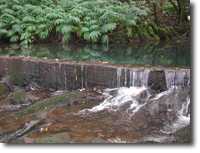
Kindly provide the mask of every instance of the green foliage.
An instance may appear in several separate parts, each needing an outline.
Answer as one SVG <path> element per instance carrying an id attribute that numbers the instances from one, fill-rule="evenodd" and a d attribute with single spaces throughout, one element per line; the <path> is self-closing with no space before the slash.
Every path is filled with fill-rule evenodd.
<path id="1" fill-rule="evenodd" d="M 29 0 L 23 1 L 25 0 L 0 0 L 0 38 L 8 38 L 12 42 L 21 42 L 21 44 L 25 44 L 37 42 L 44 41 L 49 38 L 50 35 L 54 35 L 57 33 L 61 34 L 63 39 L 62 42 L 69 42 L 72 37 L 72 35 L 77 34 L 78 37 L 83 37 L 85 40 L 93 42 L 98 42 L 100 39 L 102 43 L 109 43 L 109 33 L 115 31 L 119 25 L 123 23 L 128 29 L 127 36 L 131 37 L 132 34 L 129 28 L 135 26 L 137 21 L 143 16 L 147 14 L 146 8 L 137 5 L 133 2 L 128 0 L 108 0 L 110 1 L 102 0 L 54 0 L 50 1 L 44 0 L 37 1 Z"/>

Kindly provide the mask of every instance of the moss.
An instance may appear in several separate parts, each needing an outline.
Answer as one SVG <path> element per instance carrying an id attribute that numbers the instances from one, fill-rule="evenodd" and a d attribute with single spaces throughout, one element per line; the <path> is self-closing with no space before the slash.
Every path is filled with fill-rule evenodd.
<path id="1" fill-rule="evenodd" d="M 158 36 L 159 36 L 161 40 L 167 40 L 168 36 L 168 33 L 166 29 L 164 28 L 160 28 L 159 26 L 158 31 Z"/>
<path id="2" fill-rule="evenodd" d="M 154 31 L 150 25 L 148 28 L 148 32 L 152 35 L 154 35 Z"/>
<path id="3" fill-rule="evenodd" d="M 160 39 L 158 35 L 154 34 L 152 37 L 154 41 L 160 41 Z"/>
<path id="4" fill-rule="evenodd" d="M 13 84 L 19 86 L 23 86 L 23 80 L 21 74 L 18 70 L 13 70 L 11 73 L 11 78 L 13 82 Z"/>
<path id="5" fill-rule="evenodd" d="M 19 104 L 23 104 L 24 103 L 26 98 L 26 94 L 24 93 L 16 92 L 15 94 L 14 92 L 11 98 L 10 103 L 14 105 Z"/>
<path id="6" fill-rule="evenodd" d="M 178 34 L 172 26 L 168 27 L 165 27 L 165 28 L 168 33 L 168 37 L 171 38 L 177 36 L 178 36 Z"/>
<path id="7" fill-rule="evenodd" d="M 53 97 L 44 101 L 37 102 L 37 103 L 17 112 L 12 113 L 17 117 L 34 113 L 37 113 L 41 111 L 45 111 L 47 113 L 53 108 L 57 106 L 55 105 L 62 105 L 66 106 L 69 105 L 75 101 L 79 100 L 83 102 L 83 101 L 87 101 L 86 100 L 85 98 L 82 98 L 82 95 L 77 93 L 72 92 L 70 93 L 66 93 L 56 96 Z"/>
<path id="8" fill-rule="evenodd" d="M 158 35 L 158 28 L 156 24 L 157 23 L 151 22 L 150 21 L 149 26 L 151 26 L 154 31 L 154 33 Z"/>
<path id="9" fill-rule="evenodd" d="M 0 83 L 0 97 L 7 95 L 10 91 L 7 86 L 3 83 Z"/>
<path id="10" fill-rule="evenodd" d="M 191 142 L 190 133 L 190 125 L 189 125 L 185 127 L 184 127 L 177 131 L 174 135 L 176 139 L 175 143 L 190 143 Z"/>

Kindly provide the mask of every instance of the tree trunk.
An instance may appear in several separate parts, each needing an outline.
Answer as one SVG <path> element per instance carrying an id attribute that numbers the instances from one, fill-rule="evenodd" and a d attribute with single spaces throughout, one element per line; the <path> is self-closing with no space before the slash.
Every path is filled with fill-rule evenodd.
<path id="1" fill-rule="evenodd" d="M 158 16 L 157 9 L 158 3 L 157 2 L 153 2 L 153 6 L 155 18 L 155 23 L 158 24 Z"/>

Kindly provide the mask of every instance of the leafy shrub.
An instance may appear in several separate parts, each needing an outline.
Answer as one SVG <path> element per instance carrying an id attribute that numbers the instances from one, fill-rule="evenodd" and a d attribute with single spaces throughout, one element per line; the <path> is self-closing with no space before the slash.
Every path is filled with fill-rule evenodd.
<path id="1" fill-rule="evenodd" d="M 102 43 L 109 43 L 109 37 L 108 33 L 115 31 L 118 26 L 122 24 L 126 27 L 127 31 L 127 36 L 130 37 L 132 36 L 132 32 L 131 28 L 136 25 L 136 21 L 147 14 L 146 8 L 140 6 L 136 6 L 136 3 L 129 0 L 61 0 L 54 0 L 50 1 L 44 0 L 37 1 L 29 0 L 0 0 L 0 38 L 8 38 L 12 42 L 17 42 L 21 41 L 21 44 L 25 44 L 37 42 L 44 41 L 49 38 L 50 35 L 54 35 L 57 33 L 63 34 L 63 38 L 62 42 L 69 42 L 73 35 L 77 33 L 77 37 L 83 37 L 86 41 L 97 42 L 101 40 Z"/>

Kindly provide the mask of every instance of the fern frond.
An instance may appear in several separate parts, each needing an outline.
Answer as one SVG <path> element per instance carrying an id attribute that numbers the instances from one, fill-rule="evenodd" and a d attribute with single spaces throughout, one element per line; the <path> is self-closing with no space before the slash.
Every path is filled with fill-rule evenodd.
<path id="1" fill-rule="evenodd" d="M 16 32 L 21 32 L 22 30 L 20 25 L 18 24 L 16 24 L 12 26 L 13 31 Z"/>
<path id="2" fill-rule="evenodd" d="M 36 15 L 43 14 L 45 13 L 43 9 L 41 7 L 37 7 L 31 12 L 36 14 L 38 14 Z"/>
<path id="3" fill-rule="evenodd" d="M 48 37 L 48 32 L 41 32 L 39 35 L 40 39 L 44 40 L 45 39 Z"/>
<path id="4" fill-rule="evenodd" d="M 34 5 L 29 4 L 25 4 L 24 7 L 24 9 L 28 11 L 28 12 L 32 11 L 35 7 Z"/>
<path id="5" fill-rule="evenodd" d="M 14 16 L 7 13 L 5 13 L 1 15 L 1 18 L 6 18 L 7 17 L 13 19 L 14 19 Z"/>
<path id="6" fill-rule="evenodd" d="M 103 27 L 101 29 L 101 31 L 104 33 L 108 33 L 106 32 L 111 31 L 115 29 L 117 24 L 118 23 L 110 23 L 103 25 Z"/>
<path id="7" fill-rule="evenodd" d="M 58 25 L 64 23 L 64 19 L 56 19 L 55 24 L 56 25 Z"/>
<path id="8" fill-rule="evenodd" d="M 12 6 L 13 10 L 17 11 L 22 9 L 24 8 L 20 5 L 14 5 Z"/>
<path id="9" fill-rule="evenodd" d="M 36 29 L 36 27 L 34 26 L 29 26 L 26 30 L 26 32 L 34 32 Z"/>
<path id="10" fill-rule="evenodd" d="M 47 24 L 42 24 L 38 26 L 38 29 L 44 30 L 47 26 L 45 25 Z"/>
<path id="11" fill-rule="evenodd" d="M 91 31 L 99 28 L 99 26 L 97 25 L 93 25 L 88 29 Z"/>
<path id="12" fill-rule="evenodd" d="M 136 25 L 136 24 L 135 20 L 131 19 L 128 19 L 126 23 L 127 26 L 132 26 Z"/>
<path id="13" fill-rule="evenodd" d="M 16 36 L 12 36 L 10 39 L 10 42 L 18 42 L 19 38 L 19 36 L 18 35 L 14 35 Z"/>
<path id="14" fill-rule="evenodd" d="M 8 31 L 5 29 L 0 29 L 0 35 L 6 34 Z"/>
<path id="15" fill-rule="evenodd" d="M 85 27 L 84 26 L 81 30 L 82 33 L 88 32 L 89 30 L 89 28 Z"/>
<path id="16" fill-rule="evenodd" d="M 132 37 L 132 28 L 129 28 L 128 26 L 127 31 L 128 29 L 127 34 L 129 38 Z"/>
<path id="17" fill-rule="evenodd" d="M 47 15 L 46 13 L 46 18 L 50 20 L 55 19 L 59 16 L 55 13 L 48 13 Z"/>
<path id="18" fill-rule="evenodd" d="M 8 30 L 8 32 L 6 34 L 7 37 L 12 37 L 14 34 L 13 30 Z"/>
<path id="19" fill-rule="evenodd" d="M 64 34 L 62 42 L 65 43 L 65 42 L 69 42 L 69 41 L 71 38 L 71 34 L 69 33 L 65 33 L 67 34 Z"/>
<path id="20" fill-rule="evenodd" d="M 80 19 L 77 17 L 73 16 L 69 16 L 67 20 L 65 21 L 68 23 L 72 23 L 79 24 L 80 23 Z"/>
<path id="21" fill-rule="evenodd" d="M 33 17 L 29 16 L 25 16 L 22 20 L 22 22 L 26 23 L 29 22 L 35 22 L 35 19 Z"/>
<path id="22" fill-rule="evenodd" d="M 108 45 L 109 41 L 109 36 L 106 34 L 102 36 L 101 39 L 102 44 L 103 43 L 107 43 Z"/>
<path id="23" fill-rule="evenodd" d="M 6 25 L 4 23 L 0 22 L 0 28 L 4 27 Z"/>
<path id="24" fill-rule="evenodd" d="M 87 23 L 90 25 L 92 25 L 97 23 L 99 21 L 97 20 L 92 20 Z"/>
<path id="25" fill-rule="evenodd" d="M 98 31 L 92 31 L 89 35 L 89 39 L 93 42 L 97 42 L 99 38 L 101 35 L 102 34 Z"/>
<path id="26" fill-rule="evenodd" d="M 87 16 L 82 20 L 86 21 L 90 21 L 91 19 L 92 18 Z"/>
<path id="27" fill-rule="evenodd" d="M 18 19 L 16 19 L 10 22 L 12 24 L 20 24 L 22 22 Z"/>
<path id="28" fill-rule="evenodd" d="M 28 32 L 24 32 L 26 33 L 22 33 L 20 39 L 21 40 L 26 40 L 30 38 L 31 38 L 32 34 Z"/>
<path id="29" fill-rule="evenodd" d="M 67 34 L 72 31 L 73 31 L 74 27 L 75 26 L 69 25 L 65 25 L 67 26 L 63 26 L 61 30 L 62 35 L 63 34 Z"/>
<path id="30" fill-rule="evenodd" d="M 12 15 L 14 14 L 14 11 L 10 9 L 6 8 L 3 8 L 5 9 L 1 10 L 2 13 L 6 13 Z"/>

